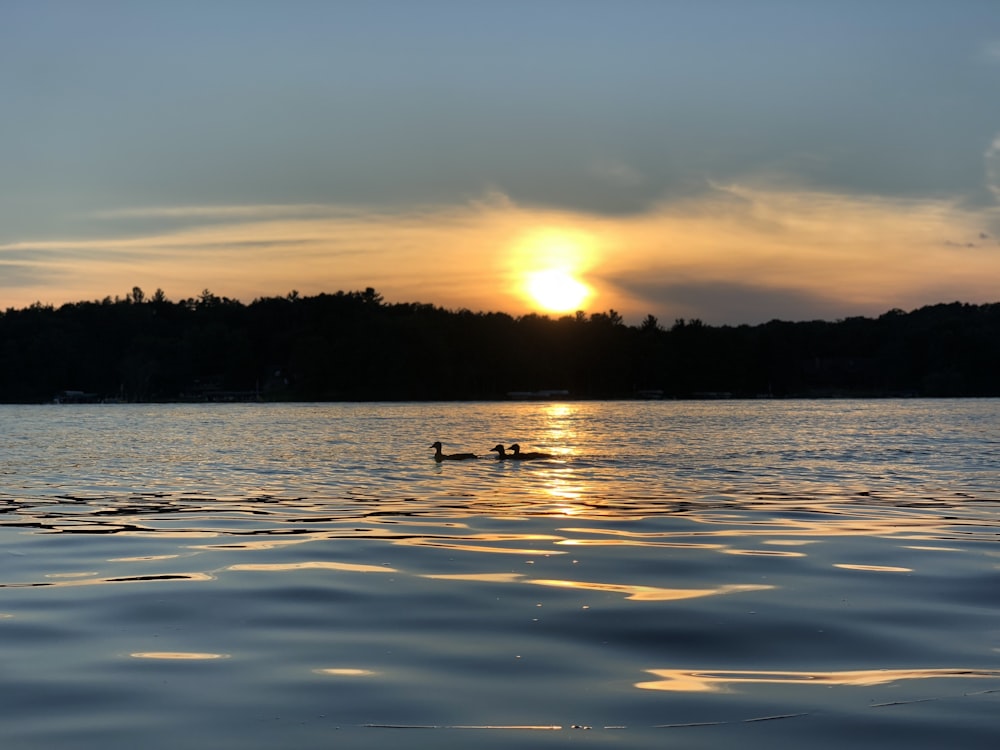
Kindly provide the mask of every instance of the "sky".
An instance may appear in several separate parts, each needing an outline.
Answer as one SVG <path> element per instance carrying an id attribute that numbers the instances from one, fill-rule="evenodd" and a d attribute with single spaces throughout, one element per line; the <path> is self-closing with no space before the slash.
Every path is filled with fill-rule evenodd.
<path id="1" fill-rule="evenodd" d="M 388 303 L 409 302 L 512 315 L 617 311 L 632 325 L 653 314 L 665 326 L 682 317 L 717 325 L 872 316 L 944 302 L 1000 302 L 1000 4 L 995 0 L 268 0 L 0 0 L 0 310 L 127 296 L 134 286 L 178 301 L 209 292 L 249 303 L 256 298 L 376 289 Z"/>

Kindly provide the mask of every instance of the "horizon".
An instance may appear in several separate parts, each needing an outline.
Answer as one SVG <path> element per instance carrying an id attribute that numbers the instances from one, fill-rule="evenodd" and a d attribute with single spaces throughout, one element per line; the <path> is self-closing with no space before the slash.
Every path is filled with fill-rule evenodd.
<path id="1" fill-rule="evenodd" d="M 495 315 L 504 315 L 516 320 L 526 317 L 535 316 L 554 321 L 574 318 L 582 314 L 587 320 L 596 315 L 619 314 L 624 326 L 638 328 L 651 316 L 655 317 L 659 328 L 669 330 L 676 323 L 697 323 L 710 327 L 754 327 L 774 322 L 785 323 L 812 323 L 816 322 L 836 324 L 849 319 L 863 318 L 874 320 L 894 312 L 900 312 L 905 315 L 929 308 L 954 305 L 981 307 L 1000 305 L 1000 299 L 981 303 L 972 303 L 961 300 L 938 301 L 911 308 L 890 308 L 871 315 L 851 315 L 838 318 L 774 318 L 764 321 L 752 322 L 714 323 L 698 318 L 678 318 L 666 321 L 650 312 L 636 320 L 628 319 L 613 308 L 602 310 L 562 312 L 534 311 L 518 314 L 499 309 L 452 308 L 423 300 L 388 300 L 376 289 L 369 286 L 362 289 L 342 289 L 334 291 L 322 291 L 311 294 L 302 294 L 296 289 L 283 294 L 262 295 L 248 301 L 217 294 L 212 290 L 205 288 L 197 294 L 174 298 L 158 286 L 151 292 L 135 285 L 127 294 L 106 295 L 99 299 L 83 299 L 66 301 L 58 304 L 37 302 L 18 308 L 9 307 L 0 311 L 0 317 L 9 313 L 15 313 L 39 307 L 55 310 L 65 307 L 92 304 L 135 304 L 135 291 L 142 293 L 138 304 L 151 303 L 156 292 L 162 292 L 164 301 L 169 304 L 178 305 L 197 300 L 208 294 L 219 299 L 237 303 L 245 307 L 261 302 L 277 299 L 298 300 L 326 296 L 363 294 L 371 290 L 378 298 L 381 306 L 428 306 L 452 314 L 469 313 L 482 316 Z"/>
<path id="2" fill-rule="evenodd" d="M 445 309 L 550 315 L 617 311 L 631 325 L 652 314 L 662 321 L 696 318 L 710 325 L 752 325 L 773 320 L 834 320 L 949 303 L 992 304 L 1000 269 L 1000 17 L 990 0 L 911 4 L 745 2 L 511 2 L 495 5 L 433 0 L 418 4 L 389 0 L 343 4 L 257 0 L 139 5 L 113 0 L 9 3 L 0 32 L 0 71 L 8 114 L 0 125 L 0 310 L 100 300 L 136 286 L 184 299 L 209 291 L 246 304 L 286 288 L 310 297 L 330 289 L 376 288 L 387 300 L 426 298 Z"/>

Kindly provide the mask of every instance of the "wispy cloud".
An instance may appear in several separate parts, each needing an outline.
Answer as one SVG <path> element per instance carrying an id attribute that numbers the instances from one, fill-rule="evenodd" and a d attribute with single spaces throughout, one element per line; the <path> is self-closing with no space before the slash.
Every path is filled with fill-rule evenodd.
<path id="1" fill-rule="evenodd" d="M 996 199 L 1000 202 L 1000 134 L 998 134 L 984 155 L 986 179 L 987 186 Z"/>
<path id="2" fill-rule="evenodd" d="M 447 307 L 526 313 L 531 309 L 519 291 L 525 273 L 540 253 L 523 250 L 547 236 L 571 246 L 548 249 L 563 256 L 580 247 L 579 270 L 594 289 L 593 311 L 615 309 L 634 321 L 650 313 L 666 320 L 682 316 L 729 323 L 835 314 L 876 314 L 895 307 L 908 308 L 940 301 L 992 302 L 1000 269 L 1000 256 L 994 243 L 1000 208 L 972 209 L 948 200 L 909 200 L 835 194 L 764 184 L 715 184 L 699 196 L 659 204 L 642 214 L 616 217 L 520 206 L 498 190 L 474 202 L 394 212 L 335 205 L 163 207 L 102 212 L 101 222 L 112 222 L 105 238 L 25 240 L 0 246 L 0 264 L 17 269 L 17 281 L 0 276 L 0 307 L 99 298 L 138 286 L 163 289 L 172 299 L 191 296 L 206 288 L 225 296 L 244 299 L 285 294 L 293 289 L 305 294 L 376 287 L 388 300 L 429 302 Z M 1000 154 L 1000 137 L 986 156 L 995 170 Z M 954 245 L 967 237 L 974 247 Z"/>
<path id="3" fill-rule="evenodd" d="M 120 208 L 94 212 L 91 216 L 98 219 L 112 220 L 162 218 L 182 219 L 189 218 L 222 219 L 251 219 L 280 217 L 330 215 L 336 211 L 335 207 L 321 204 L 264 204 L 262 205 L 217 205 L 195 206 L 161 206 Z"/>

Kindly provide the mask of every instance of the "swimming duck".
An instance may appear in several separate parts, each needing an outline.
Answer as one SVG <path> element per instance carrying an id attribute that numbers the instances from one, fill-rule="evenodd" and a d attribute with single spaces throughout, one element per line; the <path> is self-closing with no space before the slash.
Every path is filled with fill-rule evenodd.
<path id="1" fill-rule="evenodd" d="M 442 443 L 438 441 L 429 446 L 435 449 L 434 460 L 440 462 L 447 460 L 465 460 L 479 458 L 475 453 L 470 453 L 442 454 Z"/>
<path id="2" fill-rule="evenodd" d="M 509 449 L 512 453 L 507 458 L 519 460 L 547 459 L 554 457 L 550 454 L 539 452 L 533 452 L 521 453 L 519 444 L 516 443 L 511 445 Z"/>
<path id="3" fill-rule="evenodd" d="M 508 455 L 507 456 L 505 448 L 502 444 L 498 444 L 489 450 L 497 452 L 497 460 L 504 460 L 512 457 Z"/>

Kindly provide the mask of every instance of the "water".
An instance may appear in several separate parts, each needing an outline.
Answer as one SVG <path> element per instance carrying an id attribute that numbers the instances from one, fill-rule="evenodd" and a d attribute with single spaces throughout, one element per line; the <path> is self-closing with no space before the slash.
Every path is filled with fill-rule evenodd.
<path id="1" fill-rule="evenodd" d="M 527 747 L 716 748 L 940 746 L 996 747 L 1000 728 L 1000 400 L 904 401 L 72 406 L 0 406 L 0 747 L 20 748 L 241 748 Z M 498 441 L 557 454 L 551 462 L 499 462 L 486 456 Z M 429 444 L 436 439 L 449 451 L 476 451 L 482 460 L 435 464 Z"/>

